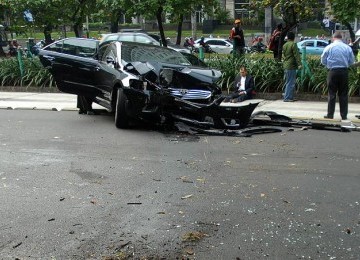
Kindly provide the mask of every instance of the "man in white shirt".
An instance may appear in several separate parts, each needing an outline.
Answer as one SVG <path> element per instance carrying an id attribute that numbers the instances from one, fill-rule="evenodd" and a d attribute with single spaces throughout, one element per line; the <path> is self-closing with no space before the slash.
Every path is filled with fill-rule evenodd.
<path id="1" fill-rule="evenodd" d="M 321 56 L 321 62 L 328 70 L 327 80 L 328 94 L 328 105 L 327 114 L 323 117 L 329 119 L 333 119 L 335 110 L 336 100 L 336 96 L 338 96 L 340 109 L 340 113 L 342 120 L 346 120 L 348 112 L 348 83 L 349 81 L 348 68 L 354 63 L 355 59 L 352 49 L 346 44 L 342 40 L 342 36 L 340 32 L 335 32 L 333 35 L 333 43 L 332 43 L 325 47 Z"/>
<path id="2" fill-rule="evenodd" d="M 252 95 L 254 90 L 254 80 L 252 76 L 247 74 L 247 70 L 245 66 L 241 66 L 239 72 L 239 74 L 235 77 L 234 84 L 234 92 L 225 98 L 224 102 L 230 102 L 234 103 L 243 101 L 248 99 L 252 99 Z"/>

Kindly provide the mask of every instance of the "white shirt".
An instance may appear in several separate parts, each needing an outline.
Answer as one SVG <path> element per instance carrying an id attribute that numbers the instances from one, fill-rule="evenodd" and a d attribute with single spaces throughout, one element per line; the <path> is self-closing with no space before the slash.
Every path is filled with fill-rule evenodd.
<path id="1" fill-rule="evenodd" d="M 238 91 L 245 91 L 245 83 L 246 77 L 241 77 L 241 78 L 240 82 L 237 83 Z"/>
<path id="2" fill-rule="evenodd" d="M 347 44 L 343 43 L 341 39 L 335 39 L 334 42 L 324 48 L 323 52 L 321 56 L 321 63 L 327 67 L 328 69 L 341 68 L 347 68 L 355 62 L 355 58 L 352 49 Z"/>

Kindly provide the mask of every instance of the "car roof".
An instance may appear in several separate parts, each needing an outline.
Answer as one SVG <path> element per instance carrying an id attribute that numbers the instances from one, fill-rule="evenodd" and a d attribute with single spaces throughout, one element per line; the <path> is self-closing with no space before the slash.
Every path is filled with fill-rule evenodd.
<path id="1" fill-rule="evenodd" d="M 106 35 L 115 35 L 130 34 L 143 34 L 150 35 L 144 31 L 124 31 L 124 32 L 108 33 L 103 34 Z"/>
<path id="2" fill-rule="evenodd" d="M 305 39 L 307 40 L 303 40 L 298 43 L 304 42 L 313 41 L 318 41 L 326 43 L 328 43 L 328 41 L 319 39 Z"/>
<path id="3" fill-rule="evenodd" d="M 228 41 L 228 39 L 224 38 L 216 38 L 218 37 L 214 38 L 216 37 L 212 38 L 208 37 L 203 39 L 206 40 L 219 40 Z M 195 41 L 199 41 L 202 39 L 200 38 Z"/>
<path id="4" fill-rule="evenodd" d="M 140 28 L 135 29 L 133 28 L 124 28 L 119 30 L 121 31 L 119 32 L 138 32 L 147 33 L 146 31 Z"/>

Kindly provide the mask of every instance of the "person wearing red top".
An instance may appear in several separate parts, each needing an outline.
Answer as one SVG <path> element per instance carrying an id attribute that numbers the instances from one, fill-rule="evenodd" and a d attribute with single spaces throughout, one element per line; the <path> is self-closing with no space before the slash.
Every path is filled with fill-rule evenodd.
<path id="1" fill-rule="evenodd" d="M 276 29 L 274 30 L 272 34 L 269 42 L 269 46 L 268 49 L 272 51 L 273 51 L 274 60 L 279 58 L 279 48 L 281 33 L 283 28 L 282 24 L 278 24 Z"/>

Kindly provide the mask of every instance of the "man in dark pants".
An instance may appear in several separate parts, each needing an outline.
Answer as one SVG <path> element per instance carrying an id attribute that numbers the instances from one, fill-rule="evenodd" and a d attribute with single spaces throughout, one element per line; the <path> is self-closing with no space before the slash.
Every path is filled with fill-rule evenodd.
<path id="1" fill-rule="evenodd" d="M 234 84 L 234 92 L 232 93 L 224 99 L 224 102 L 230 102 L 235 103 L 243 101 L 248 99 L 252 99 L 252 96 L 254 89 L 255 86 L 253 77 L 247 73 L 247 68 L 246 70 L 245 66 L 241 66 L 240 69 L 239 74 L 235 77 Z"/>
<path id="2" fill-rule="evenodd" d="M 342 36 L 340 32 L 335 32 L 333 35 L 333 41 L 330 45 L 326 46 L 321 56 L 321 63 L 327 67 L 328 71 L 327 81 L 328 93 L 328 104 L 327 115 L 323 116 L 326 118 L 333 119 L 335 110 L 336 98 L 336 93 L 339 98 L 340 109 L 340 113 L 342 120 L 346 120 L 348 112 L 348 67 L 354 63 L 355 59 L 352 49 L 346 44 L 342 40 Z"/>
<path id="3" fill-rule="evenodd" d="M 234 55 L 238 55 L 239 56 L 243 54 L 244 54 L 245 43 L 244 34 L 243 30 L 240 27 L 241 22 L 240 19 L 236 19 L 234 22 L 235 26 L 231 29 L 230 36 L 229 38 L 233 40 Z"/>
<path id="4" fill-rule="evenodd" d="M 77 108 L 79 108 L 78 114 L 84 114 L 93 115 L 95 114 L 92 108 L 92 104 L 93 102 L 92 98 L 87 97 L 79 95 L 77 97 Z"/>

